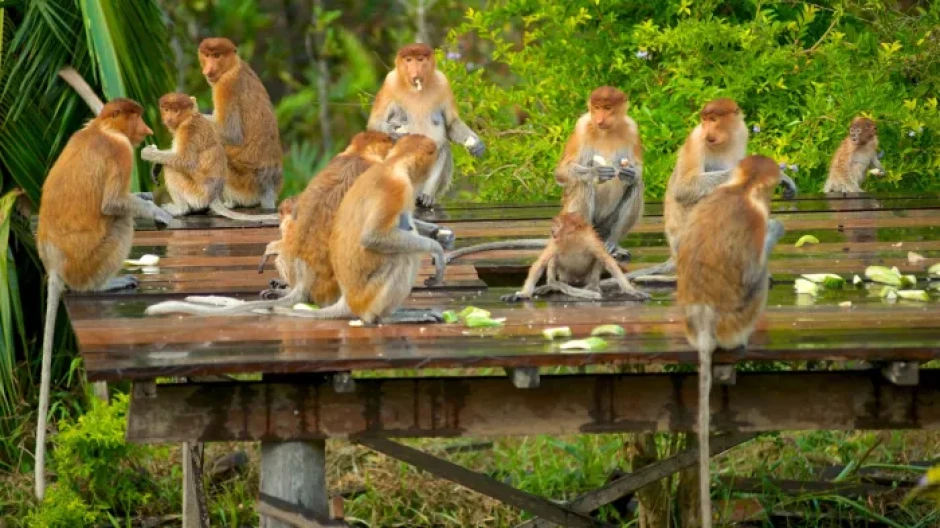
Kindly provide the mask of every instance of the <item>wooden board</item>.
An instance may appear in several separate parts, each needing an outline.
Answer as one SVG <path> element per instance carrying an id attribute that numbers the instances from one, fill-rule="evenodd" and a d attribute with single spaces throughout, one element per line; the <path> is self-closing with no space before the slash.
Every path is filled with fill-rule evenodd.
<path id="1" fill-rule="evenodd" d="M 277 315 L 252 315 L 237 317 L 143 316 L 143 310 L 153 302 L 195 294 L 231 295 L 251 300 L 276 274 L 270 262 L 260 275 L 256 267 L 265 245 L 279 236 L 276 227 L 260 227 L 206 217 L 182 220 L 178 229 L 137 231 L 132 256 L 151 252 L 162 257 L 156 270 L 127 270 L 142 279 L 140 291 L 103 294 L 69 294 L 66 301 L 91 380 L 144 379 L 160 376 L 211 375 L 258 372 L 273 373 L 333 372 L 360 369 L 577 366 L 627 363 L 691 365 L 697 360 L 684 339 L 681 314 L 673 305 L 673 289 L 650 287 L 654 300 L 642 304 L 613 299 L 593 303 L 561 297 L 518 305 L 505 304 L 499 297 L 518 289 L 538 251 L 498 251 L 462 257 L 447 268 L 444 285 L 428 288 L 422 282 L 433 270 L 427 256 L 406 306 L 458 310 L 468 305 L 486 308 L 496 317 L 506 317 L 505 326 L 495 329 L 469 329 L 462 325 L 389 325 L 373 328 L 350 327 L 347 321 L 312 321 Z M 762 361 L 924 361 L 940 358 L 940 291 L 928 303 L 906 302 L 887 304 L 878 295 L 879 285 L 825 292 L 815 300 L 796 296 L 790 282 L 803 273 L 838 273 L 849 279 L 871 265 L 894 266 L 919 278 L 919 288 L 928 288 L 926 269 L 940 258 L 940 196 L 822 197 L 810 194 L 793 201 L 775 201 L 773 214 L 785 224 L 788 234 L 773 252 L 770 268 L 774 278 L 767 309 L 744 355 L 717 354 L 717 362 Z M 494 206 L 458 203 L 434 212 L 455 219 L 447 223 L 458 235 L 458 246 L 517 237 L 545 238 L 557 204 Z M 668 253 L 655 207 L 623 241 L 634 257 L 622 267 L 628 271 L 666 260 Z M 542 328 L 568 325 L 578 338 L 588 335 L 596 325 L 620 324 L 628 331 L 624 338 L 611 338 L 603 351 L 562 351 L 541 336 Z M 822 243 L 795 248 L 792 243 L 804 233 L 813 233 Z M 911 265 L 907 252 L 915 251 L 928 259 Z"/>

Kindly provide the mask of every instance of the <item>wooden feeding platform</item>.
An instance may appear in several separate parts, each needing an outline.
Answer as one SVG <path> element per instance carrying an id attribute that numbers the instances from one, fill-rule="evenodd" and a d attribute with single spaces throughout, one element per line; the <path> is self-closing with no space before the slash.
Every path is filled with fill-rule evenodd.
<path id="1" fill-rule="evenodd" d="M 594 526 L 590 512 L 697 461 L 695 452 L 684 452 L 621 478 L 565 505 L 540 498 L 391 440 L 397 438 L 671 431 L 693 432 L 697 407 L 696 354 L 686 343 L 671 281 L 639 282 L 653 297 L 650 302 L 588 301 L 556 296 L 519 304 L 505 304 L 499 297 L 518 289 L 538 251 L 498 251 L 462 257 L 448 266 L 443 285 L 428 289 L 422 279 L 433 272 L 428 258 L 406 306 L 457 310 L 472 305 L 507 319 L 501 328 L 470 329 L 463 324 L 351 326 L 348 321 L 318 321 L 263 314 L 232 317 L 143 316 L 144 307 L 163 300 L 197 294 L 231 295 L 250 300 L 276 276 L 272 261 L 260 275 L 256 269 L 265 245 L 279 236 L 275 222 L 248 223 L 195 215 L 161 230 L 139 221 L 131 257 L 152 253 L 162 257 L 157 268 L 133 271 L 142 283 L 136 292 L 66 295 L 66 304 L 90 381 L 134 382 L 126 437 L 133 442 L 185 442 L 188 474 L 199 474 L 199 443 L 218 441 L 262 441 L 261 510 L 270 526 L 342 525 L 330 516 L 323 471 L 325 438 L 349 439 L 536 515 L 530 525 Z M 921 365 L 940 357 L 940 292 L 927 276 L 927 266 L 940 261 L 940 195 L 802 195 L 795 201 L 774 201 L 772 213 L 788 231 L 773 253 L 770 267 L 773 278 L 767 309 L 745 353 L 717 353 L 715 362 L 724 377 L 712 399 L 713 423 L 722 433 L 711 444 L 716 453 L 770 430 L 940 429 L 940 370 Z M 515 238 L 546 238 L 558 203 L 539 204 L 452 204 L 421 217 L 454 229 L 458 246 Z M 648 203 L 642 220 L 621 243 L 633 253 L 627 271 L 667 259 L 660 203 Z M 882 300 L 877 284 L 852 285 L 850 280 L 871 265 L 895 266 L 918 279 L 918 289 L 930 290 L 930 302 Z M 608 347 L 598 351 L 563 350 L 540 334 L 547 327 L 568 326 L 578 339 L 602 324 L 618 324 L 626 330 L 624 337 L 607 337 Z M 816 299 L 796 295 L 792 282 L 803 273 L 837 273 L 850 281 L 844 290 L 824 290 Z M 187 477 L 187 522 L 199 526 L 198 480 Z M 803 234 L 814 234 L 820 243 L 793 247 Z M 908 251 L 927 258 L 909 262 Z"/>

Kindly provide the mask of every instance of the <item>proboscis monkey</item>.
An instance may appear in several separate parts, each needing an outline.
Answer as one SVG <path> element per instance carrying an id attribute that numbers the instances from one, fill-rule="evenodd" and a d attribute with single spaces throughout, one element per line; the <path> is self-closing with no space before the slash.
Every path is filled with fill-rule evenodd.
<path id="1" fill-rule="evenodd" d="M 345 195 L 357 179 L 372 166 L 385 161 L 394 143 L 389 135 L 378 132 L 362 132 L 353 137 L 346 150 L 332 159 L 323 170 L 314 177 L 293 204 L 293 214 L 286 224 L 282 221 L 282 238 L 277 246 L 278 259 L 282 261 L 285 271 L 278 267 L 281 278 L 287 282 L 287 288 L 280 289 L 278 284 L 272 284 L 272 289 L 261 292 L 266 301 L 245 302 L 217 296 L 190 296 L 181 301 L 168 301 L 147 307 L 146 314 L 184 313 L 202 315 L 222 315 L 249 314 L 259 310 L 291 305 L 310 300 L 322 306 L 336 303 L 340 297 L 340 287 L 333 270 L 330 240 L 339 207 Z"/>
<path id="2" fill-rule="evenodd" d="M 670 274 L 675 272 L 676 242 L 686 227 L 689 214 L 697 203 L 729 178 L 734 167 L 745 157 L 749 135 L 742 111 L 734 100 L 726 98 L 720 98 L 707 103 L 700 112 L 700 122 L 689 135 L 678 153 L 676 165 L 668 182 L 664 200 L 664 215 L 665 231 L 671 254 L 669 259 L 662 264 L 628 273 L 627 277 L 631 279 L 647 275 Z M 781 173 L 781 183 L 786 186 L 784 197 L 792 197 L 796 192 L 796 186 L 789 177 Z"/>
<path id="3" fill-rule="evenodd" d="M 436 274 L 425 281 L 428 286 L 442 283 L 444 272 L 444 252 L 439 242 L 417 234 L 412 217 L 415 204 L 415 192 L 428 176 L 439 156 L 435 140 L 422 135 L 412 134 L 399 139 L 384 162 L 373 166 L 355 181 L 340 205 L 330 240 L 331 263 L 342 293 L 340 300 L 329 307 L 313 311 L 291 311 L 290 315 L 320 319 L 357 317 L 367 324 L 382 322 L 441 322 L 442 315 L 432 310 L 408 310 L 399 308 L 411 292 L 419 270 L 421 253 L 432 253 Z"/>
<path id="4" fill-rule="evenodd" d="M 851 123 L 848 136 L 842 141 L 831 161 L 828 178 L 822 191 L 827 193 L 834 192 L 857 193 L 863 192 L 861 186 L 869 172 L 877 176 L 882 176 L 885 172 L 879 160 L 877 151 L 879 142 L 876 123 L 867 117 L 856 117 Z"/>
<path id="5" fill-rule="evenodd" d="M 739 163 L 728 182 L 721 185 L 696 205 L 689 214 L 687 224 L 675 242 L 677 246 L 677 303 L 684 310 L 686 338 L 699 353 L 699 408 L 698 425 L 702 527 L 711 528 L 711 513 L 709 465 L 709 448 L 711 369 L 712 353 L 719 348 L 729 350 L 745 347 L 766 303 L 768 287 L 768 259 L 773 247 L 785 232 L 782 223 L 769 218 L 770 202 L 774 189 L 781 182 L 781 173 L 775 161 L 763 156 L 749 156 Z"/>
<path id="6" fill-rule="evenodd" d="M 222 203 L 226 179 L 232 175 L 228 170 L 226 154 L 219 128 L 211 119 L 199 113 L 192 98 L 183 93 L 168 93 L 159 99 L 161 119 L 173 135 L 172 147 L 168 150 L 160 150 L 155 146 L 144 147 L 141 152 L 141 159 L 162 165 L 167 189 L 173 202 L 162 207 L 175 218 L 207 209 L 229 219 L 255 221 L 278 219 L 278 215 L 248 215 L 234 212 Z"/>
<path id="7" fill-rule="evenodd" d="M 437 144 L 439 156 L 428 178 L 417 190 L 416 199 L 419 206 L 429 208 L 446 192 L 451 183 L 454 165 L 450 142 L 463 144 L 474 157 L 483 156 L 485 148 L 483 141 L 461 119 L 457 110 L 455 98 L 445 75 L 436 69 L 433 50 L 425 44 L 416 43 L 404 46 L 397 54 L 395 68 L 386 77 L 376 97 L 366 128 L 391 134 L 396 138 L 404 134 L 420 134 L 432 138 Z M 449 244 L 453 236 L 451 232 L 438 233 L 438 226 L 432 223 L 415 220 L 421 235 L 430 236 Z"/>
<path id="8" fill-rule="evenodd" d="M 223 193 L 223 202 L 227 208 L 259 205 L 266 209 L 274 209 L 283 183 L 282 166 L 282 153 L 277 122 L 269 95 L 261 81 L 251 67 L 238 56 L 235 44 L 227 38 L 207 38 L 200 43 L 198 55 L 203 74 L 211 86 L 214 110 L 212 116 L 220 128 L 228 160 L 229 174 Z"/>
<path id="9" fill-rule="evenodd" d="M 263 269 L 270 255 L 275 255 L 275 266 L 281 279 L 271 281 L 272 289 L 284 288 L 296 283 L 293 273 L 294 269 L 293 259 L 291 259 L 284 253 L 283 249 L 296 234 L 293 226 L 295 219 L 295 207 L 298 197 L 293 196 L 283 199 L 278 207 L 279 231 L 281 238 L 271 242 L 267 245 L 260 262 L 258 272 L 263 274 Z"/>
<path id="10" fill-rule="evenodd" d="M 642 145 L 636 122 L 626 114 L 627 97 L 621 90 L 607 85 L 593 90 L 588 99 L 588 111 L 579 118 L 555 171 L 556 181 L 564 187 L 563 212 L 576 213 L 589 220 L 604 243 L 607 251 L 618 259 L 629 259 L 629 251 L 619 247 L 619 242 L 642 216 L 644 201 L 644 184 L 642 178 Z M 494 250 L 542 248 L 547 244 L 547 240 L 511 240 L 481 244 L 458 249 L 448 253 L 448 262 L 469 254 Z"/>
<path id="11" fill-rule="evenodd" d="M 105 104 L 98 115 L 71 137 L 44 182 L 37 229 L 37 249 L 48 275 L 46 317 L 44 330 L 35 472 L 37 499 L 42 500 L 45 492 L 44 461 L 53 340 L 58 304 L 66 288 L 76 291 L 112 291 L 137 287 L 138 281 L 132 276 L 116 277 L 130 252 L 134 229 L 134 218 L 153 219 L 159 226 L 168 224 L 173 218 L 166 211 L 130 192 L 134 148 L 153 131 L 142 120 L 143 108 L 135 101 L 119 98 Z"/>
<path id="12" fill-rule="evenodd" d="M 553 220 L 551 240 L 538 259 L 531 267 L 522 291 L 502 297 L 504 301 L 514 302 L 529 299 L 534 295 L 542 295 L 552 292 L 558 292 L 571 296 L 592 299 L 601 299 L 600 278 L 602 272 L 605 268 L 617 283 L 623 293 L 632 300 L 646 300 L 650 298 L 649 294 L 636 290 L 624 275 L 616 261 L 609 253 L 594 229 L 584 219 L 579 213 L 562 213 Z M 547 268 L 546 284 L 536 288 L 536 284 Z"/>

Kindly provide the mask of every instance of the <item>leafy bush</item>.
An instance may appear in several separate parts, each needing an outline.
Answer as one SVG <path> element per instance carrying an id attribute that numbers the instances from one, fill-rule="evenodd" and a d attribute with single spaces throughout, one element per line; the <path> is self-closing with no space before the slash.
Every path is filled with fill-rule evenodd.
<path id="1" fill-rule="evenodd" d="M 78 523 L 77 519 L 100 521 L 113 517 L 139 513 L 149 505 L 157 491 L 143 468 L 156 451 L 152 448 L 125 442 L 124 436 L 129 397 L 125 394 L 115 394 L 110 405 L 92 398 L 90 410 L 75 421 L 63 420 L 59 422 L 59 433 L 54 437 L 56 445 L 51 458 L 56 480 L 39 509 L 31 513 L 27 526 L 78 526 L 89 523 Z"/>
<path id="2" fill-rule="evenodd" d="M 485 67 L 437 56 L 442 69 L 450 78 L 464 118 L 488 143 L 488 154 L 480 161 L 455 148 L 463 185 L 476 186 L 475 200 L 527 201 L 559 197 L 560 191 L 551 172 L 579 115 L 586 110 L 586 96 L 598 85 L 621 87 L 630 97 L 630 114 L 638 123 L 645 151 L 645 180 L 649 197 L 662 197 L 679 146 L 696 122 L 698 109 L 711 98 L 729 96 L 740 102 L 752 131 L 749 151 L 772 156 L 797 168 L 795 179 L 804 192 L 821 192 L 831 157 L 855 116 L 863 113 L 877 120 L 887 177 L 870 179 L 869 190 L 938 191 L 940 184 L 931 174 L 940 167 L 940 119 L 937 110 L 940 4 L 931 2 L 924 12 L 899 12 L 887 7 L 896 3 L 866 0 L 807 3 L 763 3 L 756 0 L 633 2 L 627 0 L 548 2 L 532 0 L 490 1 L 484 11 L 467 10 L 465 23 L 449 34 L 452 47 L 469 33 L 490 50 Z M 520 127 L 513 114 L 517 107 L 530 115 Z"/>

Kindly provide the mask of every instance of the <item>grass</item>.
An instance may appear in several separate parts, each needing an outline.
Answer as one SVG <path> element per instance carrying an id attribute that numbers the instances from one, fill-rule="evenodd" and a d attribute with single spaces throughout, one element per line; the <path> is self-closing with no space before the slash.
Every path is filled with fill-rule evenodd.
<path id="1" fill-rule="evenodd" d="M 512 526 L 523 520 L 525 515 L 486 497 L 346 441 L 330 440 L 328 444 L 328 476 L 331 493 L 347 496 L 345 507 L 347 520 L 369 526 Z M 624 448 L 628 434 L 551 437 L 546 436 L 494 438 L 490 449 L 448 454 L 446 447 L 468 443 L 469 439 L 423 439 L 406 443 L 535 494 L 563 501 L 603 484 L 613 469 L 628 470 Z M 716 459 L 713 466 L 722 477 L 730 476 L 819 480 L 818 471 L 825 466 L 851 464 L 863 458 L 862 466 L 894 472 L 913 479 L 921 469 L 909 466 L 913 461 L 930 460 L 940 449 L 940 435 L 924 432 L 840 432 L 818 431 L 767 435 L 735 449 Z M 822 519 L 823 514 L 834 515 L 836 519 L 881 520 L 884 526 L 914 526 L 931 519 L 925 509 L 914 507 L 908 512 L 898 510 L 899 494 L 865 501 L 823 494 L 786 497 L 770 495 L 763 505 L 771 509 L 802 512 L 811 523 L 802 526 L 831 526 L 834 519 Z M 260 445 L 256 443 L 222 443 L 207 445 L 207 467 L 217 458 L 241 449 L 248 453 L 249 463 L 243 471 L 225 481 L 212 483 L 208 489 L 213 526 L 256 526 L 258 522 L 254 507 L 258 490 Z M 180 446 L 152 446 L 151 455 L 142 471 L 154 484 L 152 498 L 144 508 L 115 520 L 124 527 L 129 519 L 171 519 L 180 512 Z M 31 474 L 0 475 L 0 519 L 5 517 L 9 527 L 25 526 L 21 520 L 34 505 Z M 716 497 L 726 497 L 728 490 L 718 490 Z M 669 439 L 661 434 L 660 441 L 664 445 Z"/>

